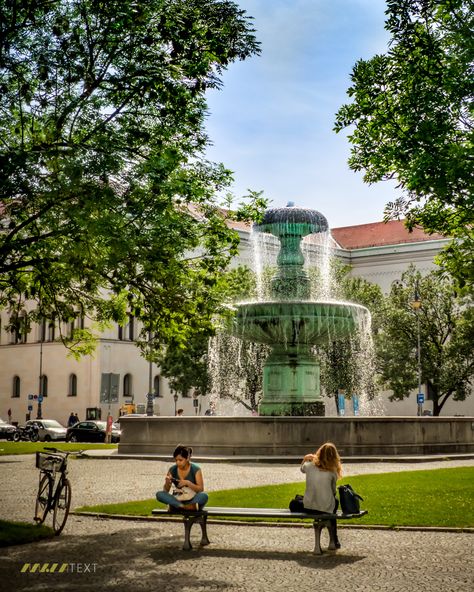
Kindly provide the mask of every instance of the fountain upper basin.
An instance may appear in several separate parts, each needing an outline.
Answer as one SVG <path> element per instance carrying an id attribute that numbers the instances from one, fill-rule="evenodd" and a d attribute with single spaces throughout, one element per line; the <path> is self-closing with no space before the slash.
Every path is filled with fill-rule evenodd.
<path id="1" fill-rule="evenodd" d="M 236 305 L 236 313 L 232 330 L 234 335 L 246 340 L 270 345 L 281 344 L 291 347 L 301 345 L 314 345 L 342 338 L 352 333 L 361 319 L 368 319 L 370 314 L 366 308 L 357 304 L 332 301 L 271 301 L 243 303 Z"/>

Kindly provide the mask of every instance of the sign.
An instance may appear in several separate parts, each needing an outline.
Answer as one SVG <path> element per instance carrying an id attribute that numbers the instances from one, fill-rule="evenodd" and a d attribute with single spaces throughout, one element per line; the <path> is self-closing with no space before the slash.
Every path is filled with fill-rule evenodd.
<path id="1" fill-rule="evenodd" d="M 38 403 L 42 403 L 43 401 L 43 396 L 41 395 L 39 396 L 38 397 Z"/>
<path id="2" fill-rule="evenodd" d="M 353 412 L 354 416 L 358 416 L 359 414 L 359 397 L 357 394 L 353 394 L 352 396 Z"/>
<path id="3" fill-rule="evenodd" d="M 344 416 L 345 414 L 345 395 L 342 391 L 342 393 L 338 393 L 337 398 L 338 396 L 338 412 L 339 416 Z"/>
<path id="4" fill-rule="evenodd" d="M 38 396 L 39 395 L 34 394 L 36 395 L 33 395 L 33 399 L 36 400 L 37 400 Z"/>
<path id="5" fill-rule="evenodd" d="M 32 400 L 34 399 L 34 395 L 32 394 L 28 394 L 28 400 Z"/>
<path id="6" fill-rule="evenodd" d="M 32 405 L 28 405 L 28 410 L 30 413 L 33 409 L 33 406 Z"/>
<path id="7" fill-rule="evenodd" d="M 420 405 L 424 403 L 424 394 L 422 393 L 418 393 L 417 398 L 417 403 Z"/>

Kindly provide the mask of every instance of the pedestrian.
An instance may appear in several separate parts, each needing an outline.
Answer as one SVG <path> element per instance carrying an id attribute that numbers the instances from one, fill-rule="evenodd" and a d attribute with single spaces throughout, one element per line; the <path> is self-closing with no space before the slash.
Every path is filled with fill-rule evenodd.
<path id="1" fill-rule="evenodd" d="M 76 412 L 74 415 L 75 419 L 75 423 L 79 423 L 80 420 L 78 415 Z"/>
<path id="2" fill-rule="evenodd" d="M 181 445 L 178 445 L 173 454 L 175 464 L 171 466 L 165 478 L 163 490 L 156 493 L 156 498 L 158 501 L 168 505 L 170 510 L 176 509 L 181 510 L 195 510 L 202 509 L 208 500 L 208 496 L 204 491 L 204 483 L 201 469 L 198 465 L 191 462 L 192 448 Z M 182 490 L 189 494 L 190 499 L 182 500 L 179 499 Z M 173 486 L 172 493 L 169 492 Z"/>
<path id="3" fill-rule="evenodd" d="M 177 410 L 176 415 L 176 416 L 180 417 L 183 416 L 184 412 L 185 411 L 181 408 Z"/>
<path id="4" fill-rule="evenodd" d="M 340 457 L 336 447 L 332 442 L 325 442 L 316 452 L 305 455 L 302 461 L 300 469 L 306 476 L 306 487 L 303 502 L 304 512 L 317 514 L 326 513 L 336 513 L 339 504 L 336 498 L 336 482 L 342 475 L 342 467 Z M 337 550 L 341 547 L 337 533 L 337 519 L 331 519 L 330 522 L 333 538 Z"/>
<path id="5" fill-rule="evenodd" d="M 70 427 L 74 426 L 76 422 L 76 418 L 73 412 L 72 411 L 68 419 L 67 426 Z"/>

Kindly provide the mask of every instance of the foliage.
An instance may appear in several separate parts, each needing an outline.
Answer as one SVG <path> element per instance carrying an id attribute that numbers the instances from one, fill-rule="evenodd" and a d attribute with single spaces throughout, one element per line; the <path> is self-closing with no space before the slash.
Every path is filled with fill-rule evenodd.
<path id="1" fill-rule="evenodd" d="M 385 304 L 381 327 L 376 337 L 376 345 L 378 361 L 378 370 L 383 381 L 393 392 L 390 400 L 400 400 L 408 396 L 418 386 L 418 365 L 417 361 L 418 323 L 420 332 L 421 372 L 421 383 L 429 385 L 429 394 L 433 401 L 433 414 L 438 416 L 449 397 L 456 401 L 462 401 L 470 394 L 474 377 L 474 309 L 471 295 L 460 295 L 448 280 L 440 278 L 435 272 L 423 277 L 412 267 L 403 274 L 400 283 L 393 286 Z M 417 292 L 422 306 L 417 310 L 411 306 Z"/>
<path id="2" fill-rule="evenodd" d="M 387 0 L 386 27 L 392 37 L 387 53 L 357 62 L 352 73 L 352 85 L 347 92 L 352 102 L 341 107 L 336 116 L 335 130 L 340 131 L 350 126 L 355 126 L 349 136 L 352 146 L 349 167 L 356 171 L 365 170 L 364 180 L 369 183 L 395 178 L 404 194 L 394 203 L 388 203 L 386 210 L 386 218 L 404 216 L 409 229 L 419 225 L 430 233 L 438 232 L 455 239 L 438 259 L 461 285 L 474 285 L 474 255 L 473 142 L 474 46 L 472 39 L 474 16 L 472 0 Z"/>
<path id="3" fill-rule="evenodd" d="M 360 507 L 369 513 L 353 524 L 373 524 L 390 526 L 467 527 L 474 527 L 474 515 L 471 500 L 474 493 L 473 467 L 454 468 L 352 476 L 349 483 L 365 498 Z M 289 501 L 297 494 L 303 494 L 304 484 L 300 482 L 284 484 L 209 492 L 209 506 L 226 507 L 248 507 L 287 508 Z M 152 499 L 119 504 L 83 507 L 76 510 L 114 514 L 148 516 L 157 505 L 156 500 Z M 258 519 L 241 519 L 245 521 L 258 521 Z M 347 483 L 347 479 L 343 478 L 340 484 Z"/>
<path id="4" fill-rule="evenodd" d="M 228 225 L 229 214 L 218 208 L 216 195 L 231 182 L 231 171 L 202 158 L 208 139 L 203 128 L 206 111 L 205 90 L 221 87 L 220 75 L 231 63 L 260 52 L 249 18 L 231 0 L 111 0 L 103 3 L 92 0 L 8 0 L 0 6 L 0 211 L 0 306 L 11 306 L 12 319 L 19 318 L 26 306 L 27 322 L 52 317 L 60 324 L 86 315 L 100 323 L 123 321 L 127 312 L 142 320 L 144 340 L 151 331 L 160 343 L 175 342 L 182 345 L 196 332 L 211 330 L 212 318 L 220 302 L 219 277 L 237 251 L 238 236 Z M 76 352 L 91 352 L 91 341 L 81 351 L 84 335 L 75 332 L 61 337 Z M 257 217 L 264 200 L 254 192 L 244 212 Z M 25 302 L 37 301 L 32 312 Z"/>
<path id="5" fill-rule="evenodd" d="M 196 396 L 207 394 L 211 387 L 211 378 L 209 374 L 209 339 L 215 335 L 216 327 L 225 324 L 225 320 L 232 317 L 232 303 L 250 295 L 255 292 L 255 276 L 248 267 L 239 266 L 224 273 L 219 279 L 217 286 L 220 296 L 220 304 L 218 308 L 220 315 L 219 321 L 196 332 L 187 340 L 186 344 L 182 344 L 177 340 L 170 340 L 165 347 L 155 349 L 152 344 L 151 350 L 155 350 L 154 360 L 160 366 L 162 375 L 168 378 L 172 389 L 186 396 L 192 389 Z"/>
<path id="6" fill-rule="evenodd" d="M 375 375 L 373 365 L 372 335 L 377 332 L 381 319 L 381 313 L 383 306 L 383 295 L 378 285 L 373 284 L 362 278 L 349 275 L 350 267 L 342 264 L 335 259 L 332 263 L 332 282 L 334 286 L 335 297 L 364 306 L 369 310 L 371 317 L 369 324 L 365 318 L 360 318 L 360 326 L 355 334 L 339 340 L 330 342 L 326 345 L 317 348 L 318 354 L 321 361 L 321 384 L 328 397 L 342 390 L 348 398 L 354 393 L 359 394 L 365 393 L 371 399 L 376 392 Z"/>

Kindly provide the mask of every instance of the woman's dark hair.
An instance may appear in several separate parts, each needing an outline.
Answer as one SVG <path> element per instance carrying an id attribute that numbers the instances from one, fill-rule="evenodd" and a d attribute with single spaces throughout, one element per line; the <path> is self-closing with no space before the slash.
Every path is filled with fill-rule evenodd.
<path id="1" fill-rule="evenodd" d="M 178 445 L 175 450 L 173 454 L 173 458 L 175 458 L 179 455 L 186 459 L 190 458 L 192 454 L 192 448 L 181 445 Z"/>

